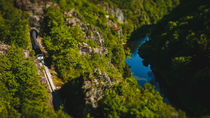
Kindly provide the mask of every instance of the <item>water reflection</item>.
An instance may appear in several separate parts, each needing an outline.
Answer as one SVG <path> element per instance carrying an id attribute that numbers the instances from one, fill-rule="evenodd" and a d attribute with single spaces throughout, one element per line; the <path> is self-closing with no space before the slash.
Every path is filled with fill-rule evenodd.
<path id="1" fill-rule="evenodd" d="M 156 90 L 160 91 L 160 87 L 158 82 L 155 79 L 154 73 L 152 71 L 150 65 L 146 66 L 143 63 L 143 58 L 140 57 L 138 53 L 139 47 L 147 41 L 149 40 L 149 37 L 145 37 L 145 38 L 135 43 L 139 43 L 138 47 L 136 47 L 136 48 L 130 56 L 129 60 L 127 57 L 126 61 L 126 65 L 127 64 L 131 67 L 130 70 L 132 71 L 133 77 L 137 80 L 139 85 L 143 86 L 146 82 L 156 86 Z M 169 103 L 168 99 L 166 97 L 165 98 L 163 93 L 161 93 L 161 97 L 162 96 L 164 97 L 164 101 L 167 103 Z"/>
<path id="2" fill-rule="evenodd" d="M 151 72 L 150 64 L 149 66 L 145 66 L 143 63 L 143 59 L 139 56 L 138 51 L 139 47 L 147 41 L 150 39 L 147 37 L 145 38 L 139 42 L 139 44 L 135 51 L 130 55 L 130 59 L 126 59 L 126 63 L 131 67 L 130 70 L 132 71 L 133 75 L 138 82 L 139 85 L 143 86 L 146 82 L 151 83 L 151 81 L 154 81 L 154 75 L 152 71 Z"/>

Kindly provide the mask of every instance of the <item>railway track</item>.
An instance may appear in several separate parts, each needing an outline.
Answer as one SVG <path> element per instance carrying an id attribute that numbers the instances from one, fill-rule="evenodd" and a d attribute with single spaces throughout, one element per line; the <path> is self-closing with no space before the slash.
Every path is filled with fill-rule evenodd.
<path id="1" fill-rule="evenodd" d="M 47 66 L 45 66 L 44 57 L 41 50 L 41 46 L 37 40 L 37 38 L 38 32 L 35 30 L 31 30 L 30 35 L 31 40 L 34 51 L 35 50 L 37 57 L 38 55 L 37 60 L 39 61 L 41 68 L 42 66 L 44 67 L 44 71 L 43 72 L 49 87 L 51 93 L 55 91 L 56 89 L 56 88 L 53 82 L 51 74 Z"/>

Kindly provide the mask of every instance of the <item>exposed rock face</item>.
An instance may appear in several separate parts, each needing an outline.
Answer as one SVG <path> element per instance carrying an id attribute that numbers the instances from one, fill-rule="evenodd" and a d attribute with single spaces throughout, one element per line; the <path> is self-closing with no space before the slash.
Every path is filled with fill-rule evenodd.
<path id="1" fill-rule="evenodd" d="M 107 55 L 108 54 L 108 50 L 106 48 L 100 47 L 102 48 L 94 48 L 94 52 L 97 53 L 99 53 L 101 55 Z"/>
<path id="2" fill-rule="evenodd" d="M 110 8 L 106 7 L 105 9 L 104 7 L 105 11 L 108 11 L 106 12 L 112 15 L 112 16 L 117 18 L 118 20 L 118 22 L 123 23 L 125 22 L 125 18 L 123 13 L 121 9 L 117 8 L 112 8 L 114 9 Z"/>
<path id="3" fill-rule="evenodd" d="M 44 9 L 47 8 L 51 7 L 49 6 L 56 7 L 57 9 L 58 5 L 57 4 L 50 2 L 45 1 L 47 0 L 35 0 L 37 1 L 33 3 L 29 0 L 15 0 L 15 3 L 16 7 L 25 11 L 28 11 L 29 13 L 29 23 L 30 27 L 36 28 L 36 29 L 40 30 L 40 25 L 43 18 L 44 13 Z"/>
<path id="4" fill-rule="evenodd" d="M 40 22 L 44 13 L 44 9 L 45 7 L 44 3 L 40 0 L 39 0 L 35 3 L 33 3 L 29 0 L 15 0 L 15 3 L 16 7 L 25 11 L 28 11 L 29 13 L 29 23 L 30 27 L 35 27 L 36 29 L 40 29 Z"/>
<path id="5" fill-rule="evenodd" d="M 8 49 L 12 47 L 10 46 L 5 44 L 0 41 L 0 54 L 5 55 L 6 53 L 6 51 L 10 50 Z"/>
<path id="6" fill-rule="evenodd" d="M 30 54 L 29 50 L 24 50 L 25 59 L 26 58 L 28 58 Z"/>
<path id="7" fill-rule="evenodd" d="M 67 26 L 75 26 L 80 25 L 78 26 L 83 27 L 81 26 L 85 24 L 81 21 L 81 19 L 74 9 L 70 10 L 69 12 L 65 11 L 64 12 L 65 17 L 66 15 L 66 20 Z"/>
<path id="8" fill-rule="evenodd" d="M 112 15 L 114 17 L 118 19 L 118 22 L 124 24 L 126 21 L 126 19 L 125 19 L 123 11 L 121 9 L 117 8 L 104 7 L 104 9 L 107 13 Z M 112 21 L 113 20 L 108 19 L 108 22 L 107 22 L 109 26 L 113 27 L 117 26 L 118 28 L 118 24 L 117 23 Z M 119 35 L 120 37 L 121 35 L 122 40 L 124 38 L 123 35 L 122 31 L 122 27 L 119 27 L 119 30 L 117 31 Z M 106 4 L 105 6 L 107 6 Z"/>
<path id="9" fill-rule="evenodd" d="M 67 105 L 66 107 L 68 110 L 72 112 L 72 111 L 75 112 L 75 117 L 80 118 L 86 118 L 88 113 L 90 113 L 97 109 L 99 106 L 99 101 L 103 99 L 104 96 L 106 91 L 111 88 L 117 85 L 120 82 L 116 79 L 112 78 L 105 72 L 98 69 L 94 69 L 92 72 L 88 73 L 86 73 L 80 77 L 76 79 L 74 79 L 67 83 L 61 88 L 61 92 L 63 95 L 63 100 L 66 102 L 63 102 Z M 81 114 L 76 114 L 78 112 Z"/>
<path id="10" fill-rule="evenodd" d="M 80 54 L 83 55 L 91 54 L 92 53 L 92 49 L 89 45 L 88 47 L 88 44 L 87 44 L 83 42 L 84 43 L 79 43 L 78 47 L 79 47 Z"/>
<path id="11" fill-rule="evenodd" d="M 45 1 L 47 0 L 36 0 L 36 2 L 32 2 L 29 0 L 15 0 L 15 3 L 16 7 L 25 11 L 28 11 L 29 15 L 29 25 L 31 30 L 35 30 L 38 34 L 40 33 L 41 23 L 43 19 L 44 15 L 44 9 L 51 7 L 59 8 L 57 7 L 59 7 L 56 3 Z M 45 50 L 41 40 L 43 39 L 40 37 L 37 38 L 38 41 L 41 45 L 41 49 L 44 54 L 47 54 L 46 50 Z"/>
<path id="12" fill-rule="evenodd" d="M 104 95 L 105 90 L 111 87 L 113 83 L 112 82 L 110 78 L 106 73 L 96 69 L 95 71 L 94 69 L 94 79 L 89 79 L 85 80 L 83 84 L 83 88 L 85 93 L 85 100 L 86 104 L 90 104 L 92 108 L 97 108 L 98 104 L 98 101 L 102 99 Z"/>
<path id="13" fill-rule="evenodd" d="M 38 15 L 42 15 L 44 12 L 44 6 L 45 8 L 44 3 L 42 3 L 42 1 L 43 0 L 38 0 L 38 2 L 34 3 L 30 2 L 30 0 L 15 0 L 15 4 L 18 8 L 23 10 L 26 11 L 31 11 Z M 41 3 L 44 5 L 37 4 L 40 3 Z"/>
<path id="14" fill-rule="evenodd" d="M 124 15 L 122 11 L 123 10 L 121 10 L 117 8 L 115 10 L 114 8 L 114 13 L 115 17 L 119 18 L 118 19 L 118 22 L 123 23 L 124 23 Z"/>
<path id="15" fill-rule="evenodd" d="M 58 5 L 54 3 L 50 2 L 49 2 L 46 0 L 36 0 L 36 2 L 32 2 L 29 0 L 14 0 L 15 2 L 16 7 L 24 11 L 28 11 L 29 15 L 29 25 L 31 30 L 35 30 L 38 34 L 40 32 L 41 24 L 44 14 L 44 10 L 45 8 L 49 8 L 50 6 L 54 7 L 58 7 Z M 47 81 L 44 76 L 42 69 L 42 64 L 37 62 L 35 64 L 38 68 L 38 73 L 40 76 L 40 80 L 41 84 L 48 86 Z M 25 53 L 25 57 L 28 58 L 29 56 L 29 51 L 25 50 L 24 53 Z M 41 39 L 43 38 L 39 37 L 37 39 L 40 45 L 41 43 Z M 42 45 L 41 47 L 41 49 L 46 55 L 46 52 Z M 49 87 L 48 90 L 50 93 Z M 0 47 L 1 49 L 1 45 Z"/>
<path id="16" fill-rule="evenodd" d="M 78 44 L 79 50 L 81 55 L 92 55 L 94 53 L 99 53 L 101 55 L 107 55 L 108 54 L 108 50 L 102 47 L 97 48 L 93 48 L 91 47 L 87 44 L 83 42 L 84 43 L 80 43 Z"/>
<path id="17" fill-rule="evenodd" d="M 36 27 L 38 30 L 40 27 L 40 17 L 36 15 L 30 14 L 29 23 L 30 26 L 32 27 Z"/>
<path id="18" fill-rule="evenodd" d="M 109 52 L 107 51 L 109 50 L 105 49 L 104 44 L 105 44 L 104 42 L 104 38 L 101 32 L 98 31 L 97 28 L 88 24 L 85 24 L 81 19 L 74 9 L 70 10 L 72 11 L 66 12 L 65 10 L 64 14 L 66 17 L 66 22 L 67 26 L 71 27 L 72 26 L 79 26 L 82 31 L 83 31 L 84 35 L 84 40 L 85 38 L 87 43 L 90 40 L 94 40 L 94 43 L 98 45 L 98 48 L 95 48 L 93 49 L 85 43 L 80 44 L 78 45 L 79 47 L 80 53 L 83 55 L 87 55 L 87 54 L 91 55 L 94 51 L 94 53 L 99 53 L 101 55 L 105 55 Z"/>

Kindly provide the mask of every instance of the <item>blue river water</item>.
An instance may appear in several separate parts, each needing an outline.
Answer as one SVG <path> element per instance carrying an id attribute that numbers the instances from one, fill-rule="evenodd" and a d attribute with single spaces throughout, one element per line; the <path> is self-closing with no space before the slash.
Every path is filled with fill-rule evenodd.
<path id="1" fill-rule="evenodd" d="M 137 80 L 138 84 L 143 87 L 145 83 L 149 83 L 156 86 L 156 90 L 157 90 L 162 94 L 160 95 L 164 98 L 164 102 L 168 103 L 169 105 L 169 101 L 168 100 L 161 91 L 160 88 L 159 84 L 155 79 L 154 73 L 152 71 L 150 67 L 150 65 L 146 66 L 143 63 L 143 58 L 140 57 L 138 53 L 139 49 L 139 47 L 141 47 L 145 42 L 150 40 L 149 37 L 146 37 L 140 40 L 138 41 L 140 42 L 134 42 L 139 44 L 138 45 L 134 51 L 133 51 L 131 55 L 128 56 L 131 58 L 128 58 L 125 60 L 126 64 L 130 66 L 130 69 L 132 72 L 133 77 Z"/>
<path id="2" fill-rule="evenodd" d="M 126 64 L 127 64 L 131 67 L 130 70 L 132 71 L 133 77 L 137 80 L 139 85 L 143 86 L 146 82 L 150 83 L 154 83 L 155 78 L 153 73 L 150 67 L 150 65 L 147 66 L 143 65 L 143 60 L 139 55 L 138 53 L 139 47 L 147 41 L 149 40 L 149 37 L 145 37 L 144 39 L 140 40 L 141 41 L 136 43 L 139 43 L 137 47 L 133 53 L 128 57 L 131 57 L 126 59 Z"/>

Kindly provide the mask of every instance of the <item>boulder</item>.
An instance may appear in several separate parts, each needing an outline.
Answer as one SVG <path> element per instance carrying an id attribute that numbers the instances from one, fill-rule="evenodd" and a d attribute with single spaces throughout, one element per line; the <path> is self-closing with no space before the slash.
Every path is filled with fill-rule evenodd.
<path id="1" fill-rule="evenodd" d="M 118 22 L 120 23 L 124 23 L 125 21 L 125 19 L 124 14 L 122 10 L 118 8 L 113 8 L 105 7 L 104 9 L 107 13 L 112 15 L 113 17 L 117 18 Z"/>
<path id="2" fill-rule="evenodd" d="M 68 11 L 70 12 L 64 11 L 64 14 L 66 18 L 66 22 L 67 26 L 71 27 L 74 26 L 72 27 L 76 26 L 80 26 L 79 27 L 85 35 L 84 36 L 84 40 L 85 38 L 87 43 L 90 40 L 95 40 L 93 41 L 97 44 L 98 48 L 91 49 L 93 48 L 89 46 L 85 43 L 84 42 L 79 44 L 79 46 L 80 54 L 85 55 L 89 54 L 90 56 L 93 52 L 95 53 L 99 53 L 100 55 L 104 55 L 108 54 L 108 50 L 106 49 L 105 49 L 104 45 L 105 45 L 104 41 L 104 37 L 103 37 L 102 33 L 97 30 L 97 27 L 90 25 L 87 23 L 87 24 L 82 21 L 77 12 L 73 9 L 72 10 Z M 90 32 L 92 33 L 87 33 Z"/>
<path id="3" fill-rule="evenodd" d="M 82 89 L 83 87 L 85 94 L 85 102 L 88 106 L 88 104 L 91 105 L 92 108 L 97 108 L 98 106 L 98 101 L 102 99 L 104 95 L 104 92 L 109 88 L 112 86 L 112 82 L 110 78 L 107 73 L 101 71 L 97 69 L 95 69 L 92 76 L 94 76 L 94 79 L 91 79 L 91 78 L 84 81 Z"/>
<path id="4" fill-rule="evenodd" d="M 84 43 L 80 43 L 78 44 L 79 50 L 81 55 L 88 55 L 92 54 L 92 48 L 87 44 L 83 42 Z"/>
<path id="5" fill-rule="evenodd" d="M 5 44 L 0 41 L 0 54 L 5 55 L 7 51 L 12 47 L 10 46 Z"/>
<path id="6" fill-rule="evenodd" d="M 40 0 L 37 2 L 33 3 L 29 0 L 15 0 L 15 3 L 16 7 L 25 11 L 31 11 L 36 14 L 41 15 L 45 14 L 44 13 L 44 10 L 45 6 L 40 4 L 38 4 L 39 1 L 39 3 L 43 2 Z"/>
<path id="7" fill-rule="evenodd" d="M 41 18 L 39 16 L 30 14 L 29 23 L 30 27 L 36 27 L 38 30 L 40 27 L 40 20 Z"/>

